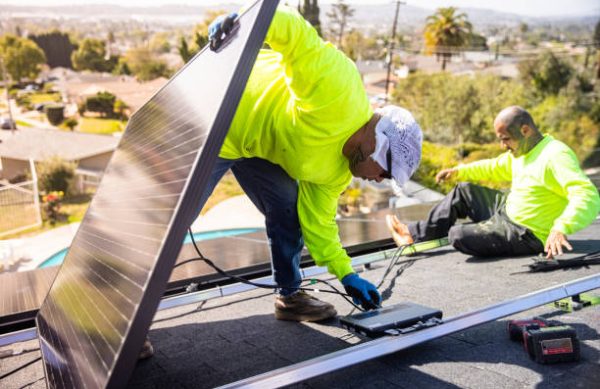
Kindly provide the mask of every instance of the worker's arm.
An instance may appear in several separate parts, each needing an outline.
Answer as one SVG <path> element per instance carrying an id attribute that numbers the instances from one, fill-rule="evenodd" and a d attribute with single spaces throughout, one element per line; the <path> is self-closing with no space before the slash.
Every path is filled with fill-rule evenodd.
<path id="1" fill-rule="evenodd" d="M 265 41 L 275 51 L 282 55 L 282 64 L 284 65 L 286 82 L 292 92 L 293 103 L 288 106 L 294 110 L 296 119 L 324 128 L 338 128 L 345 131 L 349 128 L 357 129 L 371 117 L 372 111 L 359 73 L 354 63 L 345 55 L 331 44 L 323 41 L 313 27 L 293 8 L 279 6 L 267 34 Z"/>
<path id="2" fill-rule="evenodd" d="M 351 266 L 351 261 L 340 241 L 338 227 L 335 220 L 337 208 L 337 200 L 340 194 L 337 190 L 321 185 L 300 181 L 298 199 L 298 213 L 305 243 L 312 257 L 318 266 L 326 266 L 329 272 L 334 275 L 340 280 L 354 271 Z"/>
<path id="3" fill-rule="evenodd" d="M 546 242 L 545 248 L 549 257 L 562 254 L 562 247 L 570 248 L 566 236 L 581 230 L 593 222 L 600 211 L 600 198 L 597 189 L 579 167 L 579 162 L 572 150 L 565 150 L 555 154 L 549 162 L 549 169 L 550 173 L 546 179 L 548 187 L 553 188 L 568 199 L 568 203 L 562 214 L 554 222 L 550 234 Z"/>
<path id="4" fill-rule="evenodd" d="M 512 179 L 512 157 L 508 151 L 495 158 L 477 161 L 462 165 L 457 166 L 455 169 L 458 171 L 456 175 L 459 180 L 466 181 L 478 181 L 482 180 L 500 182 L 510 182 Z"/>

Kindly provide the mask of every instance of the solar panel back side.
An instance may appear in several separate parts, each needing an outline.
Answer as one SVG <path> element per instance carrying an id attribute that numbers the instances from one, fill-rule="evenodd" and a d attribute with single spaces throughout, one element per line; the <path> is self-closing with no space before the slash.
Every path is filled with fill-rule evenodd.
<path id="1" fill-rule="evenodd" d="M 278 2 L 274 0 L 256 1 L 239 19 L 239 27 L 234 38 L 219 53 L 204 49 L 133 115 L 61 268 L 36 318 L 47 383 L 52 388 L 107 387 L 124 387 L 128 380 L 181 246 L 186 229 L 196 215 L 194 211 L 204 189 Z"/>

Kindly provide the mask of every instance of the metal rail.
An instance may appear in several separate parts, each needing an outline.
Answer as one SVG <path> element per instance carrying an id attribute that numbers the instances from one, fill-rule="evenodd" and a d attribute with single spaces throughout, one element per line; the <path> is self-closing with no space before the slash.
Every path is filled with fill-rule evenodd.
<path id="1" fill-rule="evenodd" d="M 244 292 L 256 289 L 256 286 L 240 283 L 235 283 L 229 285 L 181 295 L 165 298 L 159 304 L 157 311 L 200 302 Z M 352 259 L 352 266 L 359 266 L 389 259 L 391 255 L 395 255 L 398 249 L 394 248 L 358 256 Z M 37 338 L 37 330 L 34 328 L 0 335 L 0 346 L 8 345 L 13 343 L 31 340 Z M 402 251 L 401 255 L 408 255 L 433 249 L 444 246 L 448 244 L 447 238 L 419 243 L 407 247 Z M 307 278 L 326 273 L 326 269 L 322 267 L 312 266 L 312 267 L 301 269 L 303 278 Z M 257 283 L 272 283 L 272 276 L 268 276 L 251 280 Z"/>
<path id="2" fill-rule="evenodd" d="M 586 277 L 566 283 L 517 297 L 506 301 L 448 319 L 443 324 L 404 335 L 392 337 L 385 337 L 354 346 L 329 354 L 225 385 L 219 388 L 275 388 L 303 381 L 324 374 L 395 352 L 441 337 L 488 322 L 594 289 L 600 288 L 600 274 Z"/>

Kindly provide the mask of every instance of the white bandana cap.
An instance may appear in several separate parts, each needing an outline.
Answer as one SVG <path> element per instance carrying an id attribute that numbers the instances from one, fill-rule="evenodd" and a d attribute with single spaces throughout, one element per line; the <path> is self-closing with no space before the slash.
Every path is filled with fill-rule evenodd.
<path id="1" fill-rule="evenodd" d="M 376 141 L 375 151 L 370 157 L 380 165 L 385 170 L 389 172 L 395 181 L 401 186 L 405 184 L 414 173 L 418 167 L 421 158 L 422 138 L 422 132 L 420 127 L 410 112 L 407 110 L 397 106 L 389 105 L 374 111 L 382 116 L 378 122 L 375 129 Z M 391 167 L 391 172 L 388 171 L 390 165 Z"/>

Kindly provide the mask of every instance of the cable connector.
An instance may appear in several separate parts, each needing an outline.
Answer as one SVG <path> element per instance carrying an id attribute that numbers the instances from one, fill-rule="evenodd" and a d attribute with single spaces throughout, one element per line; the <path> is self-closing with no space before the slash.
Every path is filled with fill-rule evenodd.
<path id="1" fill-rule="evenodd" d="M 197 283 L 190 283 L 185 289 L 186 292 L 189 293 L 195 292 L 199 290 L 198 289 L 199 284 Z"/>

